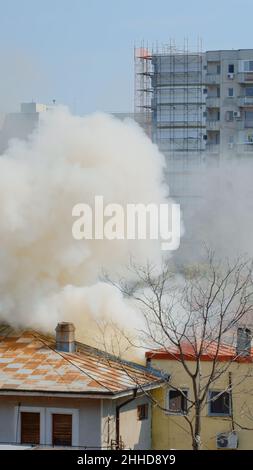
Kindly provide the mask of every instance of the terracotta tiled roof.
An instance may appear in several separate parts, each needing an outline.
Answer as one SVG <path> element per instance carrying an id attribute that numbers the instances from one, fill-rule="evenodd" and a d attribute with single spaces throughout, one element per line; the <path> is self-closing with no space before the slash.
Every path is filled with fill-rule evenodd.
<path id="1" fill-rule="evenodd" d="M 162 379 L 162 375 L 158 372 L 128 361 L 119 361 L 116 357 L 77 342 L 77 352 L 73 353 L 59 352 L 55 350 L 55 340 L 34 331 L 28 331 L 16 332 L 8 328 L 3 328 L 0 332 L 0 391 L 13 391 L 65 393 L 98 394 L 112 395 L 132 390 L 138 387 L 158 386 Z"/>
<path id="2" fill-rule="evenodd" d="M 232 360 L 236 362 L 253 362 L 253 348 L 251 348 L 251 354 L 248 356 L 238 356 L 236 353 L 236 348 L 231 345 L 222 344 L 218 346 L 217 342 L 211 341 L 213 342 L 205 342 L 203 346 L 202 352 L 200 357 L 202 361 L 212 361 L 216 354 L 218 349 L 218 357 L 218 361 L 230 361 Z M 156 359 L 177 360 L 181 357 L 179 349 L 173 345 L 169 345 L 166 349 L 159 349 L 148 351 L 146 353 L 146 358 L 152 359 Z M 196 360 L 196 349 L 189 342 L 185 342 L 181 344 L 181 346 L 183 355 L 185 360 L 194 361 Z M 197 351 L 199 351 L 198 346 L 197 347 Z"/>

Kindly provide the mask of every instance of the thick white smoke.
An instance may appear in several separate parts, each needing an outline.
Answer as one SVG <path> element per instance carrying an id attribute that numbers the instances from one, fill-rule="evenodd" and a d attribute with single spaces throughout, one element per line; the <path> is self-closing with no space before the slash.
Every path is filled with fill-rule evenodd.
<path id="1" fill-rule="evenodd" d="M 74 204 L 84 202 L 93 205 L 95 195 L 103 195 L 105 202 L 128 203 L 161 203 L 166 201 L 168 189 L 163 182 L 164 159 L 141 129 L 133 122 L 122 122 L 110 116 L 98 113 L 84 118 L 73 116 L 64 107 L 45 114 L 38 129 L 27 142 L 13 141 L 6 153 L 0 157 L 0 318 L 14 325 L 40 327 L 46 330 L 54 329 L 58 320 L 72 320 L 77 326 L 84 325 L 91 319 L 112 319 L 128 325 L 135 322 L 136 316 L 132 306 L 124 301 L 116 289 L 98 280 L 103 268 L 112 274 L 120 273 L 122 268 L 128 264 L 130 254 L 140 265 L 148 259 L 159 264 L 161 255 L 160 241 L 109 241 L 103 240 L 77 241 L 72 238 L 72 208 Z"/>

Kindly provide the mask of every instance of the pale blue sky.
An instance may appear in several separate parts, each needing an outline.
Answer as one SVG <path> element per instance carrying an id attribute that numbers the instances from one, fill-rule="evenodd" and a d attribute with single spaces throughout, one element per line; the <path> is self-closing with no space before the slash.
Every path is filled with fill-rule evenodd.
<path id="1" fill-rule="evenodd" d="M 75 112 L 81 114 L 97 110 L 112 112 L 132 111 L 133 105 L 133 46 L 144 39 L 150 42 L 168 42 L 171 36 L 180 45 L 187 36 L 190 43 L 196 44 L 198 35 L 203 38 L 203 49 L 253 48 L 253 0 L 211 0 L 207 2 L 199 0 L 138 0 L 0 0 L 0 109 L 17 107 L 20 101 L 29 101 L 33 99 L 42 102 L 51 102 L 54 97 L 58 103 L 65 103 Z"/>

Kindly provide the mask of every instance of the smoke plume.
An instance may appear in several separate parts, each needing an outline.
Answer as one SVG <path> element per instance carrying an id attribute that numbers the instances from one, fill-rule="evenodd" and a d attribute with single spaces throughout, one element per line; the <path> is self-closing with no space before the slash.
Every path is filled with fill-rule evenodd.
<path id="1" fill-rule="evenodd" d="M 58 321 L 68 320 L 85 329 L 91 319 L 111 319 L 123 325 L 138 324 L 138 317 L 131 303 L 125 301 L 114 287 L 99 280 L 102 268 L 112 274 L 122 274 L 123 267 L 127 265 L 130 255 L 141 265 L 148 259 L 160 265 L 161 249 L 159 241 L 93 240 L 77 241 L 72 238 L 72 208 L 77 203 L 87 203 L 93 206 L 95 195 L 103 195 L 105 203 L 114 202 L 124 205 L 128 203 L 164 203 L 169 191 L 163 180 L 164 158 L 140 128 L 133 122 L 123 122 L 107 115 L 98 113 L 87 117 L 72 116 L 64 107 L 45 113 L 41 119 L 39 127 L 27 142 L 13 141 L 4 155 L 0 159 L 0 319 L 17 326 L 39 327 L 45 330 L 52 330 Z"/>

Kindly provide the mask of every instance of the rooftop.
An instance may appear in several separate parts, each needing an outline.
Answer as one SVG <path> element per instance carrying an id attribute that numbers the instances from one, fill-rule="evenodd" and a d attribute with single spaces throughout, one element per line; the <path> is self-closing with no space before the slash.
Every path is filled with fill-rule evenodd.
<path id="1" fill-rule="evenodd" d="M 217 347 L 218 349 L 218 361 L 221 362 L 227 361 L 242 362 L 253 362 L 253 348 L 251 348 L 251 353 L 247 356 L 239 356 L 236 352 L 236 347 L 231 345 L 222 344 L 218 346 L 217 342 L 214 341 L 210 342 L 205 342 L 203 345 L 203 349 L 200 357 L 202 361 L 212 361 L 217 353 Z M 159 349 L 148 351 L 146 353 L 146 359 L 151 359 L 179 360 L 181 357 L 179 349 L 173 345 L 169 345 L 166 349 Z M 196 349 L 190 342 L 183 342 L 181 346 L 184 359 L 190 361 L 195 361 L 199 345 Z"/>
<path id="2" fill-rule="evenodd" d="M 80 343 L 76 343 L 76 351 L 72 353 L 55 350 L 55 337 L 46 336 L 33 330 L 16 331 L 7 326 L 0 327 L 0 394 L 6 393 L 17 394 L 22 392 L 36 394 L 41 393 L 114 396 L 125 395 L 136 389 L 150 388 L 157 387 L 164 378 L 160 372 L 154 370 L 129 361 L 122 361 L 118 358 L 99 350 Z"/>

